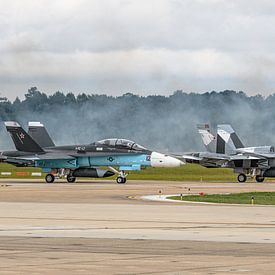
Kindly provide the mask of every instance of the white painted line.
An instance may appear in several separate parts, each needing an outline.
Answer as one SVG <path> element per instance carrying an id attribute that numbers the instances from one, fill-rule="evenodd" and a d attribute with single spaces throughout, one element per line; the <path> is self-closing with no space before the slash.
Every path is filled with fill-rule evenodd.
<path id="1" fill-rule="evenodd" d="M 249 204 L 232 204 L 220 203 L 206 202 L 192 201 L 182 200 L 178 200 L 168 199 L 168 197 L 176 196 L 180 196 L 180 194 L 170 194 L 168 195 L 154 195 L 142 196 L 141 199 L 155 201 L 171 202 L 180 203 L 186 203 L 190 204 L 190 203 L 194 204 L 219 205 L 251 205 Z M 195 195 L 199 195 L 197 194 L 181 194 L 184 196 Z M 230 194 L 228 193 L 223 193 L 226 194 Z"/>
<path id="2" fill-rule="evenodd" d="M 141 199 L 146 200 L 154 201 L 171 202 L 178 203 L 195 204 L 210 205 L 229 206 L 236 206 L 251 207 L 255 208 L 256 207 L 274 207 L 274 205 L 259 205 L 243 204 L 239 204 L 231 203 L 233 204 L 227 203 L 222 203 L 206 202 L 192 201 L 178 200 L 168 199 L 168 197 L 176 196 L 180 196 L 180 194 L 171 194 L 167 195 L 148 195 L 140 197 Z M 183 196 L 194 195 L 198 195 L 196 194 L 182 194 Z M 226 194 L 231 194 L 229 193 L 223 193 Z"/>
<path id="3" fill-rule="evenodd" d="M 142 196 L 141 199 L 153 201 L 171 202 L 178 203 L 186 203 L 199 204 L 222 205 L 247 205 L 245 204 L 232 204 L 220 203 L 204 202 L 179 200 L 168 199 L 168 197 L 176 196 L 180 196 L 180 194 L 170 194 L 168 195 L 152 195 Z M 183 194 L 183 196 L 194 195 L 198 195 L 196 194 Z"/>
<path id="4" fill-rule="evenodd" d="M 175 196 L 180 196 L 180 194 L 170 194 L 168 195 L 152 195 L 142 196 L 141 199 L 145 200 L 156 201 L 177 202 L 181 202 L 183 201 L 177 200 L 168 199 L 168 197 Z"/>
<path id="5" fill-rule="evenodd" d="M 9 176 L 13 173 L 9 172 L 1 172 L 1 175 L 5 176 Z"/>
<path id="6" fill-rule="evenodd" d="M 41 176 L 43 174 L 40 172 L 33 172 L 32 171 L 31 176 Z"/>

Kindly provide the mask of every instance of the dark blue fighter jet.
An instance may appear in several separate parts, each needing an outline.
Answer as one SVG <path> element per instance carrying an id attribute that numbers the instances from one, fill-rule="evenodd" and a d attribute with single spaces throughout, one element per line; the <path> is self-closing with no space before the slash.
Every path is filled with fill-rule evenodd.
<path id="1" fill-rule="evenodd" d="M 68 182 L 74 182 L 77 177 L 90 177 L 95 178 L 108 177 L 117 174 L 117 183 L 126 183 L 126 171 L 140 170 L 146 167 L 176 167 L 185 163 L 180 160 L 168 155 L 149 150 L 138 144 L 130 140 L 114 138 L 102 140 L 85 145 L 77 145 L 55 146 L 43 125 L 39 122 L 33 122 L 29 123 L 29 130 L 28 134 L 17 122 L 10 121 L 5 123 L 7 130 L 10 134 L 17 150 L 15 151 L 5 151 L 1 153 L 1 160 L 5 162 L 18 166 L 40 167 L 47 174 L 45 178 L 46 182 L 51 183 L 55 181 L 55 175 L 59 176 L 66 176 Z M 100 167 L 108 167 L 107 171 Z"/>

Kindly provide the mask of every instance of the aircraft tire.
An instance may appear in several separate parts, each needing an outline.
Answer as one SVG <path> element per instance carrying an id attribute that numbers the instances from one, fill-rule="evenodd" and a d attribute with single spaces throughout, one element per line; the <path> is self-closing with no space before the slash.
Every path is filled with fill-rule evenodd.
<path id="1" fill-rule="evenodd" d="M 264 177 L 260 176 L 256 176 L 256 181 L 260 183 L 264 181 L 266 179 Z"/>
<path id="2" fill-rule="evenodd" d="M 118 184 L 122 184 L 126 183 L 126 178 L 119 176 L 119 178 L 118 176 L 116 180 Z"/>
<path id="3" fill-rule="evenodd" d="M 47 174 L 45 177 L 46 184 L 47 183 L 53 183 L 55 179 L 55 177 L 51 174 Z"/>
<path id="4" fill-rule="evenodd" d="M 76 181 L 76 177 L 71 176 L 67 176 L 67 182 L 70 183 L 74 183 Z"/>
<path id="5" fill-rule="evenodd" d="M 242 174 L 239 174 L 237 178 L 238 180 L 238 182 L 242 183 L 246 182 L 247 178 L 247 176 L 246 175 L 241 173 Z"/>

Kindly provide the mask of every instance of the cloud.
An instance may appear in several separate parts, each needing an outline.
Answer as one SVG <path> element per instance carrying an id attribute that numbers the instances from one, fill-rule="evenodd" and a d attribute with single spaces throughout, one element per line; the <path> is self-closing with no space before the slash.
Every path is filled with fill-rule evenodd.
<path id="1" fill-rule="evenodd" d="M 85 92 L 94 91 L 118 94 L 127 90 L 147 94 L 153 92 L 167 93 L 178 89 L 197 91 L 232 89 L 243 90 L 251 94 L 257 92 L 268 94 L 274 91 L 274 82 L 271 77 L 274 73 L 274 46 L 275 38 L 273 34 L 275 4 L 271 1 L 242 0 L 236 1 L 211 0 L 207 1 L 197 0 L 145 0 L 135 1 L 131 0 L 55 1 L 0 1 L 0 65 L 0 92 L 13 98 L 17 95 L 22 96 L 32 84 L 49 93 L 56 90 Z"/>

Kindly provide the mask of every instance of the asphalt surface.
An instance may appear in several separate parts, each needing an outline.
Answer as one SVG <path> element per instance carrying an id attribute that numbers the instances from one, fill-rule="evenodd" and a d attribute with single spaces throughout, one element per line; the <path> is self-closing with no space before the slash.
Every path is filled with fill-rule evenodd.
<path id="1" fill-rule="evenodd" d="M 124 185 L 119 185 L 109 181 L 79 182 L 75 184 L 68 184 L 61 181 L 54 184 L 46 184 L 41 181 L 29 180 L 1 180 L 0 188 L 0 274 L 246 274 L 250 273 L 261 274 L 273 274 L 275 270 L 275 206 L 231 205 L 209 205 L 185 203 L 143 201 L 140 196 L 155 194 L 195 194 L 200 192 L 211 193 L 245 192 L 254 191 L 275 191 L 275 183 L 254 184 L 220 183 L 194 183 L 145 181 L 129 181 Z"/>

